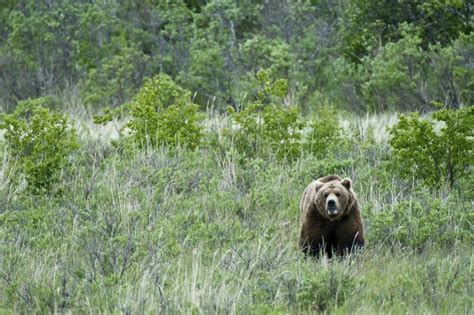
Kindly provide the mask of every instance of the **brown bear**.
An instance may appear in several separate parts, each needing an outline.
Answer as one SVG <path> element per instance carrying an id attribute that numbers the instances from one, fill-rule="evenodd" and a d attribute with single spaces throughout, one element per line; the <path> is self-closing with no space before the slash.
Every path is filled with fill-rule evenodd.
<path id="1" fill-rule="evenodd" d="M 352 181 L 347 178 L 342 180 L 338 175 L 330 175 L 311 182 L 304 191 L 300 203 L 300 208 L 301 212 L 299 245 L 301 249 L 306 255 L 319 256 L 320 253 L 326 253 L 329 259 L 335 253 L 340 256 L 363 246 L 364 245 L 363 228 L 359 206 L 356 196 L 352 188 Z"/>

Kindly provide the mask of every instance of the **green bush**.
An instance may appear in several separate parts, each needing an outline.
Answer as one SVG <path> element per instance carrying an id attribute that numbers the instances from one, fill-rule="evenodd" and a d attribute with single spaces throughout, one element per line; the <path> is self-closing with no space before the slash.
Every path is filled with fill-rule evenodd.
<path id="1" fill-rule="evenodd" d="M 311 119 L 307 121 L 301 131 L 301 143 L 303 151 L 304 151 L 320 158 L 327 156 L 328 152 L 333 152 L 342 142 L 343 138 L 341 129 L 339 123 L 339 119 L 337 111 L 329 107 L 325 106 L 319 108 L 313 115 Z"/>
<path id="2" fill-rule="evenodd" d="M 420 48 L 422 40 L 416 29 L 408 25 L 404 24 L 401 28 L 402 37 L 399 41 L 386 44 L 375 57 L 365 57 L 363 60 L 362 75 L 364 82 L 362 85 L 362 94 L 370 109 L 374 112 L 385 110 L 395 110 L 399 108 L 419 108 L 428 103 L 428 100 L 424 97 L 422 88 L 426 74 L 427 63 L 426 56 Z"/>
<path id="3" fill-rule="evenodd" d="M 310 308 L 318 312 L 323 312 L 332 307 L 343 305 L 346 300 L 353 294 L 358 283 L 358 280 L 353 277 L 348 271 L 332 268 L 330 269 L 325 269 L 315 274 L 309 274 L 304 277 L 302 283 L 302 287 L 297 294 L 296 299 L 298 305 L 304 309 Z"/>
<path id="4" fill-rule="evenodd" d="M 401 115 L 397 124 L 390 129 L 391 138 L 389 142 L 391 149 L 391 154 L 393 165 L 405 179 L 415 178 L 417 182 L 421 181 L 429 187 L 439 188 L 442 184 L 447 183 L 451 189 L 458 179 L 467 173 L 474 159 L 474 118 L 474 105 L 457 111 L 451 110 L 441 110 L 433 113 L 433 119 L 441 123 L 441 130 L 437 132 L 432 121 L 425 119 L 421 119 L 416 112 L 406 116 Z"/>
<path id="5" fill-rule="evenodd" d="M 198 112 L 198 106 L 190 101 L 191 93 L 177 85 L 169 76 L 162 74 L 147 80 L 145 82 L 131 103 L 114 111 L 107 110 L 103 116 L 95 117 L 95 123 L 105 123 L 111 120 L 116 115 L 128 110 L 131 117 L 122 130 L 122 135 L 132 143 L 140 147 L 150 146 L 155 147 L 162 145 L 176 146 L 177 145 L 194 149 L 199 145 L 203 135 L 202 128 L 199 124 L 203 118 Z"/>
<path id="6" fill-rule="evenodd" d="M 427 88 L 429 93 L 433 99 L 438 101 L 448 108 L 458 108 L 462 105 L 474 104 L 474 72 L 474 68 L 469 66 L 472 59 L 471 55 L 474 48 L 474 31 L 469 34 L 461 34 L 458 39 L 454 41 L 452 45 L 444 47 L 436 45 L 430 47 L 430 74 L 428 77 Z"/>
<path id="7" fill-rule="evenodd" d="M 257 92 L 256 100 L 240 111 L 236 112 L 233 108 L 229 108 L 230 117 L 233 123 L 231 132 L 237 151 L 250 158 L 263 157 L 274 154 L 279 158 L 293 159 L 299 156 L 303 151 L 319 157 L 324 157 L 335 148 L 337 144 L 341 143 L 342 137 L 337 112 L 328 106 L 323 106 L 316 110 L 312 117 L 305 121 L 301 119 L 297 108 L 284 106 L 279 103 L 286 94 L 287 90 L 287 81 L 282 79 L 272 79 L 272 72 L 268 70 L 261 70 L 257 75 L 260 87 Z"/>
<path id="8" fill-rule="evenodd" d="M 256 36 L 245 41 L 242 45 L 242 51 L 243 59 L 248 69 L 257 69 L 262 67 L 270 70 L 271 72 L 280 77 L 287 77 L 291 65 L 289 45 L 280 39 L 274 40 L 261 36 Z"/>
<path id="9" fill-rule="evenodd" d="M 378 38 L 366 38 L 366 46 L 371 52 L 363 57 L 353 59 L 354 63 L 350 61 L 354 55 L 346 55 L 335 60 L 331 65 L 333 71 L 327 73 L 328 80 L 324 92 L 339 107 L 361 112 L 380 112 L 385 110 L 394 111 L 433 110 L 432 101 L 438 101 L 448 108 L 457 108 L 471 104 L 473 99 L 472 86 L 473 71 L 469 65 L 470 56 L 473 46 L 473 33 L 459 34 L 458 38 L 449 45 L 434 43 L 427 45 L 423 41 L 423 29 L 407 23 L 400 23 L 397 27 L 397 38 L 381 45 Z"/>
<path id="10" fill-rule="evenodd" d="M 130 98 L 141 84 L 144 76 L 145 76 L 150 58 L 136 47 L 123 47 L 118 51 L 106 56 L 99 67 L 93 67 L 88 70 L 87 77 L 79 83 L 81 90 L 81 94 L 85 104 L 94 107 L 103 107 L 109 105 L 114 107 L 119 106 L 130 100 Z M 117 45 L 126 45 L 123 43 L 117 43 Z"/>
<path id="11" fill-rule="evenodd" d="M 238 151 L 251 158 L 259 156 L 264 156 L 270 153 L 275 153 L 279 158 L 288 157 L 293 157 L 297 155 L 299 148 L 299 129 L 300 125 L 296 108 L 286 108 L 282 106 L 273 104 L 265 105 L 259 102 L 251 104 L 241 111 L 237 112 L 230 110 L 230 115 L 233 121 L 232 129 L 234 138 L 234 143 Z"/>
<path id="12" fill-rule="evenodd" d="M 458 199 L 455 205 L 452 200 L 445 201 L 438 199 L 431 200 L 427 199 L 422 201 L 404 201 L 394 205 L 389 209 L 385 209 L 369 218 L 370 226 L 370 239 L 372 243 L 385 242 L 390 245 L 397 244 L 415 249 L 421 249 L 433 243 L 444 248 L 454 245 L 458 242 L 470 244 L 474 241 L 471 229 L 474 222 L 474 216 L 471 210 L 469 202 L 464 202 L 460 204 Z"/>
<path id="13" fill-rule="evenodd" d="M 257 73 L 257 77 L 260 87 L 257 93 L 257 99 L 252 103 L 240 111 L 236 112 L 233 108 L 229 108 L 229 114 L 233 124 L 231 131 L 237 150 L 247 157 L 252 158 L 266 156 L 269 154 L 275 154 L 281 158 L 287 157 L 291 158 L 296 156 L 299 151 L 299 142 L 300 136 L 299 132 L 301 124 L 298 118 L 298 112 L 296 108 L 289 107 L 285 107 L 275 102 L 285 96 L 287 91 L 287 81 L 282 79 L 272 80 L 270 70 L 262 70 Z"/>
<path id="14" fill-rule="evenodd" d="M 38 105 L 44 102 L 38 99 L 20 102 L 13 113 L 1 115 L 0 129 L 6 130 L 4 136 L 12 159 L 9 168 L 13 175 L 14 180 L 18 184 L 23 175 L 26 180 L 28 189 L 36 194 L 49 193 L 54 185 L 59 179 L 62 170 L 68 163 L 67 156 L 78 147 L 76 139 L 76 131 L 69 123 L 67 118 L 61 114 Z"/>

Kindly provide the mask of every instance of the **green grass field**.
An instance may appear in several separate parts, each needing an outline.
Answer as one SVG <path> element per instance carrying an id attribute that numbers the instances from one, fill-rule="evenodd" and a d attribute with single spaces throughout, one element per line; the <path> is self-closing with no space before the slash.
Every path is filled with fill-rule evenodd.
<path id="1" fill-rule="evenodd" d="M 114 135 L 114 126 L 96 127 L 82 111 L 75 111 L 81 148 L 71 156 L 72 167 L 64 170 L 57 188 L 62 193 L 46 196 L 36 196 L 24 193 L 22 185 L 11 185 L 7 170 L 10 158 L 7 148 L 2 146 L 0 170 L 0 313 L 124 313 L 129 314 L 172 313 L 213 314 L 217 313 L 264 314 L 299 314 L 322 313 L 349 314 L 472 314 L 474 297 L 474 276 L 472 186 L 448 193 L 445 188 L 435 193 L 419 186 L 416 181 L 402 181 L 386 170 L 387 134 L 385 127 L 396 122 L 396 116 L 388 115 L 343 118 L 341 122 L 348 137 L 359 136 L 359 141 L 344 153 L 320 160 L 306 154 L 292 162 L 270 158 L 241 162 L 235 151 L 219 146 L 204 146 L 194 151 L 176 148 L 141 149 L 130 155 L 109 144 Z M 298 201 L 303 190 L 313 178 L 334 173 L 352 178 L 362 209 L 367 241 L 366 250 L 350 260 L 305 259 L 297 247 L 299 216 Z M 225 117 L 207 117 L 206 126 L 218 139 L 221 126 L 228 123 Z"/>

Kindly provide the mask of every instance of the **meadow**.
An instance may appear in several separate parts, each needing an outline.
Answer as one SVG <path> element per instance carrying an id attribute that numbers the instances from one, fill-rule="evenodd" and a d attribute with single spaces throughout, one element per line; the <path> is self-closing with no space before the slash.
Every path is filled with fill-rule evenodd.
<path id="1" fill-rule="evenodd" d="M 131 155 L 110 142 L 118 136 L 113 124 L 102 126 L 93 123 L 91 115 L 79 107 L 69 110 L 78 131 L 79 148 L 68 157 L 71 166 L 61 171 L 60 180 L 54 187 L 60 193 L 41 195 L 28 194 L 23 185 L 13 185 L 8 170 L 10 156 L 6 146 L 2 147 L 2 166 L 0 171 L 1 221 L 1 311 L 7 313 L 203 313 L 252 313 L 256 314 L 311 313 L 359 314 L 386 313 L 470 314 L 473 306 L 472 186 L 451 191 L 445 186 L 434 192 L 415 181 L 405 181 L 386 170 L 388 127 L 398 122 L 395 114 L 338 117 L 345 138 L 358 137 L 343 153 L 317 158 L 311 154 L 303 154 L 294 160 L 278 159 L 275 155 L 241 161 L 232 143 L 225 142 L 221 131 L 231 124 L 227 116 L 208 113 L 204 123 L 208 137 L 214 134 L 221 144 L 205 145 L 194 150 L 165 146 L 136 149 Z M 299 218 L 298 202 L 304 187 L 314 178 L 332 173 L 352 178 L 362 209 L 367 241 L 366 249 L 355 257 L 342 259 L 305 259 L 297 246 Z"/>

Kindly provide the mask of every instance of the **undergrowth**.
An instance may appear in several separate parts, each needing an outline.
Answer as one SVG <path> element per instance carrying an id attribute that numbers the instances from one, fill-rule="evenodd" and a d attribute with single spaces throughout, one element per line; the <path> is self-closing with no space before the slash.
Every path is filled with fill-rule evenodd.
<path id="1" fill-rule="evenodd" d="M 232 148 L 204 145 L 194 150 L 178 147 L 138 148 L 133 156 L 119 147 L 99 140 L 81 138 L 80 149 L 70 156 L 71 168 L 65 169 L 56 185 L 66 188 L 62 194 L 48 195 L 29 194 L 20 187 L 13 189 L 5 176 L 8 162 L 1 165 L 0 199 L 9 201 L 0 205 L 1 266 L 0 277 L 1 311 L 20 313 L 43 312 L 130 313 L 316 313 L 441 313 L 466 314 L 471 313 L 474 293 L 473 278 L 472 226 L 474 221 L 469 194 L 472 190 L 469 180 L 460 179 L 458 188 L 432 191 L 413 181 L 403 181 L 386 170 L 388 148 L 386 143 L 376 143 L 368 134 L 353 135 L 360 138 L 337 155 L 320 158 L 303 152 L 296 160 L 281 159 L 277 155 L 243 160 Z M 368 241 L 365 251 L 352 259 L 328 260 L 304 259 L 296 245 L 299 217 L 298 202 L 303 188 L 314 178 L 333 173 L 352 178 L 360 201 Z M 9 151 L 2 147 L 2 161 L 10 160 Z"/>

